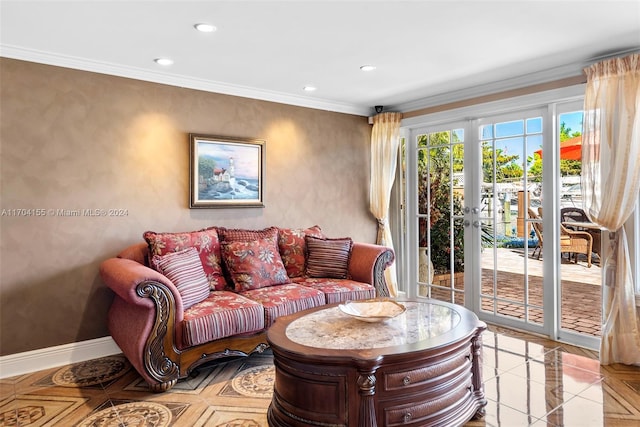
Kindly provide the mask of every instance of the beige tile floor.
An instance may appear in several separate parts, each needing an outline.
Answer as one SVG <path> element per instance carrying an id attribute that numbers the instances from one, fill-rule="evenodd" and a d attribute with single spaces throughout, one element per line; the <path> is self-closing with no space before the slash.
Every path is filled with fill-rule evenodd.
<path id="1" fill-rule="evenodd" d="M 203 368 L 189 379 L 181 381 L 169 392 L 158 394 L 148 392 L 146 385 L 122 356 L 113 356 L 0 380 L 0 426 L 37 426 L 166 427 L 170 426 L 267 427 L 266 413 L 271 397 L 274 370 L 271 356 L 268 352 Z M 484 418 L 467 422 L 466 427 L 495 426 L 513 427 L 522 426 L 567 426 L 584 427 L 640 425 L 640 368 L 621 365 L 599 366 L 595 352 L 558 343 L 535 336 L 491 326 L 483 335 L 483 380 L 488 404 Z"/>
<path id="2" fill-rule="evenodd" d="M 495 327 L 491 327 L 483 336 L 483 369 L 485 392 L 488 402 L 485 419 L 471 422 L 466 426 L 577 426 L 638 426 L 640 422 L 640 368 L 621 365 L 600 366 L 595 352 L 555 342 L 523 333 Z"/>

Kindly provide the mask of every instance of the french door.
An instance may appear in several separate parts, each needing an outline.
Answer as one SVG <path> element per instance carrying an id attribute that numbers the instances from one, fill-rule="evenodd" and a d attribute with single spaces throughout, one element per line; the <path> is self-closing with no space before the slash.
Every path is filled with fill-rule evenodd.
<path id="1" fill-rule="evenodd" d="M 489 321 L 526 330 L 543 333 L 546 319 L 545 312 L 553 313 L 555 301 L 554 290 L 545 284 L 545 263 L 553 258 L 537 256 L 544 248 L 542 237 L 535 233 L 535 229 L 543 229 L 542 218 L 544 194 L 542 156 L 535 153 L 543 150 L 544 140 L 553 136 L 547 109 L 533 109 L 489 117 L 474 121 L 476 136 L 473 146 L 477 157 L 469 159 L 470 164 L 480 168 L 476 175 L 480 184 L 469 189 L 473 208 L 478 211 L 470 220 L 480 225 L 473 234 L 480 233 L 480 252 L 470 254 L 470 277 L 475 289 L 473 303 L 480 316 Z M 551 238 L 545 243 L 553 247 L 553 235 L 545 236 Z"/>
<path id="2" fill-rule="evenodd" d="M 412 284 L 405 291 L 411 297 L 428 297 L 464 305 L 478 314 L 483 320 L 542 334 L 596 348 L 595 338 L 585 340 L 562 327 L 561 320 L 567 307 L 562 303 L 562 281 L 572 274 L 561 265 L 569 258 L 561 252 L 560 209 L 565 187 L 561 185 L 559 147 L 562 114 L 572 111 L 580 104 L 553 104 L 508 113 L 405 129 L 405 153 L 407 164 L 407 206 L 406 237 L 409 271 L 407 283 Z M 590 274 L 599 275 L 595 268 Z"/>

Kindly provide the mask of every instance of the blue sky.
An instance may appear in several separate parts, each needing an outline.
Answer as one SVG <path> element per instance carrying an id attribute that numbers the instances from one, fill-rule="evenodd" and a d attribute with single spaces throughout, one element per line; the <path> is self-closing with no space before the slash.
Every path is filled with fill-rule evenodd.
<path id="1" fill-rule="evenodd" d="M 560 115 L 559 126 L 561 122 L 565 122 L 566 126 L 571 129 L 571 133 L 578 131 L 582 133 L 583 111 L 571 113 L 565 113 Z"/>
<path id="2" fill-rule="evenodd" d="M 490 139 L 491 135 L 499 138 L 496 142 L 496 147 L 501 148 L 509 155 L 519 155 L 521 159 L 524 157 L 532 156 L 535 151 L 541 148 L 542 144 L 542 132 L 545 125 L 542 117 L 507 122 L 495 123 L 495 135 L 490 127 L 483 128 L 483 137 Z M 583 111 L 560 114 L 558 126 L 564 121 L 566 127 L 570 128 L 572 133 L 576 131 L 582 131 L 582 125 Z M 525 134 L 527 139 L 527 154 L 523 152 Z"/>

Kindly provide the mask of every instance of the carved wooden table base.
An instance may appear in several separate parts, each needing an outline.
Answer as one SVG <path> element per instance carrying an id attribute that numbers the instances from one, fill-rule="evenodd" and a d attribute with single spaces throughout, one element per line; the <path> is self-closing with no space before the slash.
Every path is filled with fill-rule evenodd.
<path id="1" fill-rule="evenodd" d="M 268 412 L 269 425 L 273 427 L 344 426 L 351 427 L 461 425 L 475 416 L 482 416 L 486 404 L 481 377 L 481 334 L 487 327 L 473 313 L 460 306 L 431 300 L 420 302 L 402 302 L 408 310 L 396 318 L 380 323 L 367 323 L 350 317 L 341 312 L 336 305 L 316 308 L 278 319 L 268 332 L 267 337 L 273 351 L 276 374 L 273 399 Z"/>

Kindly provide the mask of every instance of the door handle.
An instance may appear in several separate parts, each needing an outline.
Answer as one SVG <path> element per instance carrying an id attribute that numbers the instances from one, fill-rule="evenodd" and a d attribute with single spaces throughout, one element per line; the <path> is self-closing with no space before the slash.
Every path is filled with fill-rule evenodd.
<path id="1" fill-rule="evenodd" d="M 464 208 L 464 212 L 467 213 L 472 212 L 470 213 L 476 214 L 476 215 L 480 213 L 480 209 L 477 207 L 469 208 L 468 206 Z"/>

